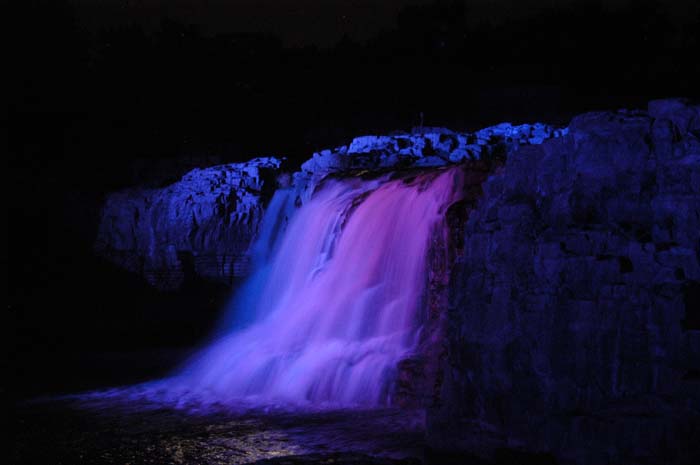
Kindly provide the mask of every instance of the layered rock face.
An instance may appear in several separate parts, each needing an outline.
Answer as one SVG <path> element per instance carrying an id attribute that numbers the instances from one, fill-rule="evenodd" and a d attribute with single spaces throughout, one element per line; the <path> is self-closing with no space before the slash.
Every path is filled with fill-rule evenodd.
<path id="1" fill-rule="evenodd" d="M 236 277 L 247 275 L 249 266 L 248 247 L 257 230 L 263 211 L 263 190 L 267 187 L 274 188 L 274 176 L 282 162 L 274 158 L 258 158 L 246 163 L 223 165 L 190 171 L 180 181 L 162 189 L 129 189 L 109 195 L 103 207 L 95 248 L 98 253 L 125 269 L 140 274 L 151 284 L 159 289 L 170 290 L 179 288 L 189 272 L 207 279 L 227 283 Z"/>
<path id="2" fill-rule="evenodd" d="M 432 446 L 490 456 L 502 447 L 553 454 L 561 463 L 691 463 L 700 431 L 700 109 L 677 100 L 650 102 L 648 112 L 589 113 L 574 118 L 566 136 L 516 150 L 484 185 L 484 195 L 465 226 L 465 246 L 451 277 L 443 384 L 437 402 L 428 412 L 428 434 Z"/>
<path id="3" fill-rule="evenodd" d="M 525 145 L 539 144 L 548 139 L 562 136 L 568 132 L 567 128 L 556 128 L 542 123 L 514 125 L 507 122 L 471 133 L 458 133 L 442 128 L 420 128 L 411 133 L 399 133 L 383 136 L 372 135 L 357 137 L 350 144 L 316 153 L 301 166 L 301 170 L 294 174 L 294 183 L 304 200 L 311 195 L 316 184 L 328 174 L 352 170 L 382 170 L 444 166 L 450 164 L 473 161 L 483 161 L 504 158 L 507 153 Z"/>
<path id="4" fill-rule="evenodd" d="M 515 126 L 504 123 L 472 133 L 457 133 L 441 128 L 424 128 L 413 133 L 402 133 L 389 136 L 364 136 L 356 138 L 348 145 L 316 153 L 301 166 L 301 170 L 290 175 L 280 170 L 281 160 L 273 158 L 258 158 L 246 163 L 230 164 L 192 170 L 176 183 L 161 189 L 131 188 L 108 196 L 103 207 L 96 243 L 97 252 L 119 266 L 142 276 L 152 285 L 162 290 L 174 290 L 180 288 L 188 275 L 224 283 L 248 275 L 250 262 L 248 250 L 259 228 L 266 201 L 265 191 L 269 194 L 279 185 L 286 186 L 292 183 L 298 205 L 308 200 L 321 180 L 330 174 L 352 170 L 382 170 L 436 166 L 465 161 L 503 157 L 507 152 L 523 145 L 540 143 L 544 140 L 562 135 L 567 131 L 539 123 Z"/>

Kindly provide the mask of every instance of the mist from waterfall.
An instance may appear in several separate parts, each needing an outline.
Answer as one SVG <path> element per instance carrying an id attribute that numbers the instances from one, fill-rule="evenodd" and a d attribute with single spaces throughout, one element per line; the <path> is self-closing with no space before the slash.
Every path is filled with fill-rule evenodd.
<path id="1" fill-rule="evenodd" d="M 325 180 L 309 201 L 298 209 L 294 208 L 294 193 L 290 190 L 279 190 L 268 207 L 257 242 L 251 249 L 255 271 L 236 296 L 214 341 L 168 382 L 196 395 L 206 401 L 226 403 L 245 398 L 256 402 L 325 405 L 382 405 L 390 403 L 397 363 L 414 351 L 419 338 L 427 279 L 427 256 L 434 234 L 445 233 L 446 208 L 461 197 L 462 171 L 458 168 L 449 168 L 398 179 L 381 178 L 366 180 L 358 177 Z"/>

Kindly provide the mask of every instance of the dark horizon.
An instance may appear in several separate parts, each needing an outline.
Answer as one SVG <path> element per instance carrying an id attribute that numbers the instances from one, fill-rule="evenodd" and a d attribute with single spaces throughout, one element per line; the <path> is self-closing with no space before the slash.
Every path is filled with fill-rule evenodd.
<path id="1" fill-rule="evenodd" d="M 345 38 L 357 42 L 366 42 L 387 31 L 398 28 L 398 16 L 406 10 L 423 8 L 436 2 L 432 0 L 339 1 L 309 0 L 208 0 L 204 7 L 201 1 L 190 0 L 69 0 L 78 22 L 92 33 L 129 26 L 137 26 L 151 32 L 159 30 L 163 18 L 195 27 L 204 35 L 259 33 L 277 36 L 286 47 L 295 48 L 307 46 L 331 48 Z M 468 24 L 484 23 L 496 25 L 513 20 L 535 18 L 550 9 L 575 10 L 585 4 L 611 14 L 629 9 L 640 2 L 632 0 L 440 0 L 444 6 L 462 5 L 469 14 L 465 19 Z M 660 12 L 677 24 L 692 24 L 700 13 L 700 4 L 691 0 L 675 0 L 660 3 Z"/>
<path id="2" fill-rule="evenodd" d="M 353 14 L 308 0 L 309 10 L 281 7 L 262 25 L 256 19 L 264 16 L 254 2 L 214 2 L 211 8 L 194 8 L 189 0 L 126 3 L 123 15 L 110 15 L 110 21 L 100 21 L 89 0 L 30 0 L 21 4 L 13 58 L 17 58 L 18 84 L 10 98 L 11 123 L 20 133 L 40 128 L 57 132 L 71 158 L 98 151 L 119 151 L 119 158 L 170 158 L 200 152 L 216 153 L 225 159 L 240 160 L 259 155 L 280 154 L 299 162 L 316 150 L 338 145 L 361 133 L 409 130 L 425 115 L 425 124 L 466 131 L 502 121 L 529 122 L 540 120 L 564 126 L 576 112 L 625 107 L 641 108 L 652 98 L 700 96 L 696 83 L 700 73 L 695 59 L 700 49 L 700 5 L 695 2 L 618 1 L 611 4 L 589 0 L 516 2 L 397 0 L 387 3 L 372 22 L 363 21 L 375 12 L 368 2 L 352 3 Z M 315 24 L 330 24 L 338 15 L 348 20 L 316 37 Z M 27 134 L 11 139 L 15 153 L 35 150 L 21 144 Z M 115 139 L 118 145 L 101 146 L 96 138 Z M 99 2 L 105 14 L 118 2 Z M 196 15 L 177 14 L 178 8 L 191 9 Z M 296 40 L 293 35 L 308 32 L 308 39 Z M 228 24 L 227 29 L 211 27 L 217 21 Z M 273 139 L 262 136 L 271 131 L 281 136 Z M 225 12 L 240 7 L 240 16 Z"/>

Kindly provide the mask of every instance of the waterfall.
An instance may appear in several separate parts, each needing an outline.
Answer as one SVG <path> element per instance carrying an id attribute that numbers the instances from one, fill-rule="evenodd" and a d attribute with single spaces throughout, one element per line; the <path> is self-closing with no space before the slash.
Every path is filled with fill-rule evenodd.
<path id="1" fill-rule="evenodd" d="M 306 204 L 295 210 L 291 206 L 293 198 L 291 191 L 279 191 L 271 201 L 257 243 L 252 249 L 256 271 L 233 301 L 233 312 L 239 314 L 227 320 L 214 341 L 180 371 L 171 381 L 206 400 L 224 402 L 245 398 L 258 401 L 344 405 L 382 405 L 390 402 L 397 363 L 415 350 L 420 331 L 427 278 L 427 256 L 435 231 L 444 231 L 446 209 L 461 197 L 462 169 L 454 167 L 396 179 L 382 178 L 367 180 L 356 177 L 344 179 L 327 179 Z"/>
<path id="2" fill-rule="evenodd" d="M 252 267 L 252 273 L 234 294 L 217 328 L 217 335 L 224 335 L 253 323 L 256 319 L 256 311 L 259 307 L 258 302 L 268 280 L 271 267 L 271 260 L 278 248 L 281 241 L 281 237 L 295 211 L 295 191 L 289 187 L 276 190 L 266 209 L 260 227 L 260 231 L 249 251 Z"/>

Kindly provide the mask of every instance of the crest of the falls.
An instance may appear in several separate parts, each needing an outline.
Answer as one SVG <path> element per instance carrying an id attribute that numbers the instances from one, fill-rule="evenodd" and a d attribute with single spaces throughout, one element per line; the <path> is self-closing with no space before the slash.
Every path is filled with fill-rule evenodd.
<path id="1" fill-rule="evenodd" d="M 169 381 L 209 401 L 225 402 L 245 398 L 274 402 L 380 405 L 389 402 L 397 363 L 415 349 L 421 326 L 421 313 L 427 278 L 426 260 L 433 235 L 444 233 L 446 209 L 461 196 L 462 170 L 455 167 L 423 173 L 410 178 L 365 180 L 356 178 L 326 180 L 309 201 L 296 211 L 291 208 L 291 192 L 280 191 L 271 202 L 256 245 L 252 250 L 256 271 L 234 300 L 235 311 L 246 316 L 227 320 L 229 324 L 214 341 Z"/>

